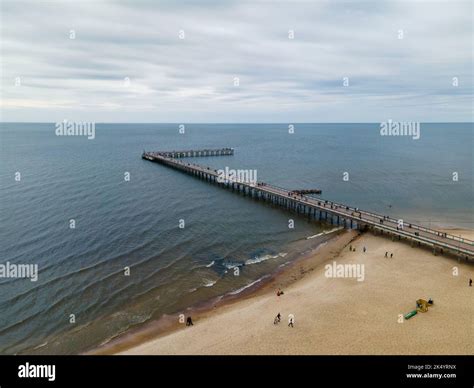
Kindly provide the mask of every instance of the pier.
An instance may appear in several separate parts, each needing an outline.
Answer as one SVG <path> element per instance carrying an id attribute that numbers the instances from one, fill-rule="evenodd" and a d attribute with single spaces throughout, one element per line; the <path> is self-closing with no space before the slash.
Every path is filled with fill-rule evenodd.
<path id="1" fill-rule="evenodd" d="M 292 193 L 298 195 L 315 194 L 320 195 L 318 194 L 322 194 L 322 190 L 318 189 L 304 189 L 300 190 L 293 190 Z"/>
<path id="2" fill-rule="evenodd" d="M 427 246 L 431 248 L 434 254 L 448 252 L 466 259 L 474 259 L 474 241 L 390 217 L 359 209 L 359 208 L 315 197 L 309 197 L 304 193 L 313 193 L 317 190 L 290 190 L 263 182 L 252 183 L 233 180 L 221 181 L 218 170 L 192 163 L 187 163 L 182 159 L 188 157 L 215 156 L 225 156 L 234 154 L 234 148 L 153 152 L 143 152 L 142 158 L 154 162 L 176 169 L 201 179 L 253 198 L 274 204 L 297 213 L 305 215 L 310 219 L 322 221 L 352 229 L 371 230 L 395 239 L 408 241 L 414 246 Z"/>
<path id="3" fill-rule="evenodd" d="M 168 151 L 155 153 L 162 156 L 170 158 L 176 158 L 195 157 L 218 156 L 227 156 L 235 154 L 233 148 L 223 148 L 219 149 L 209 149 L 195 150 L 173 151 Z"/>

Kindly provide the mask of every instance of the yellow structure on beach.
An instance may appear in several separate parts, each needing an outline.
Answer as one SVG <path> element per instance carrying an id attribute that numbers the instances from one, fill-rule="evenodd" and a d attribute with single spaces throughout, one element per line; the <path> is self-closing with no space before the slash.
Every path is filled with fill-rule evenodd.
<path id="1" fill-rule="evenodd" d="M 417 307 L 417 311 L 422 312 L 424 312 L 423 313 L 428 311 L 428 307 L 433 305 L 427 301 L 423 299 L 418 299 L 416 302 Z"/>

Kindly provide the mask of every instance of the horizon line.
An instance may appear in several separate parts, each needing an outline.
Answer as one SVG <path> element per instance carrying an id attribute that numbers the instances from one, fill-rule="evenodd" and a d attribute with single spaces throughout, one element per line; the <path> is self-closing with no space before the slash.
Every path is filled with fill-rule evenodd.
<path id="1" fill-rule="evenodd" d="M 352 122 L 348 121 L 344 122 L 293 122 L 236 122 L 184 122 L 123 122 L 87 121 L 80 121 L 83 122 L 92 122 L 95 124 L 173 124 L 180 125 L 199 124 L 229 124 L 233 125 L 264 124 L 277 124 L 281 125 L 298 124 L 380 124 L 381 121 L 368 122 L 364 121 L 356 121 Z M 474 121 L 420 121 L 409 121 L 410 122 L 418 122 L 422 124 L 474 124 Z M 52 124 L 57 123 L 57 121 L 0 121 L 0 124 Z M 408 122 L 405 120 L 391 120 L 394 122 Z M 71 120 L 73 123 L 75 120 Z"/>

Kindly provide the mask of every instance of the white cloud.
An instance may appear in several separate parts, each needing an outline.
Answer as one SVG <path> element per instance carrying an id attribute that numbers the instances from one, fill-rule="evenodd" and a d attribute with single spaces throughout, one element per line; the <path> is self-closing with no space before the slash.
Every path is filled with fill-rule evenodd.
<path id="1" fill-rule="evenodd" d="M 203 1 L 198 5 L 194 2 L 30 2 L 2 1 L 1 39 L 2 49 L 2 120 L 7 121 L 56 121 L 68 114 L 70 119 L 94 121 L 202 122 L 229 121 L 295 122 L 310 121 L 379 121 L 390 117 L 400 120 L 439 121 L 471 121 L 472 95 L 472 3 L 468 1 L 373 1 L 368 2 L 282 1 L 229 2 Z M 452 77 L 459 77 L 459 88 L 452 87 Z M 349 87 L 342 87 L 342 77 L 349 77 Z M 289 29 L 295 31 L 295 40 L 288 39 Z M 240 87 L 233 86 L 233 77 L 239 77 Z M 185 40 L 179 37 L 179 30 L 185 30 Z M 70 30 L 74 30 L 76 39 L 69 39 Z M 15 86 L 16 77 L 21 77 L 21 86 Z M 398 39 L 398 30 L 403 30 L 403 39 Z M 123 85 L 126 77 L 130 79 L 129 86 Z"/>

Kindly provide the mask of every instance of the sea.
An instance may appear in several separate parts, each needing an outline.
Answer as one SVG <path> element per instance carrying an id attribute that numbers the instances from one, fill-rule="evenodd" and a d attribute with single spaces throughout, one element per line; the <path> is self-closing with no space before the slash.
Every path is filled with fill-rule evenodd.
<path id="1" fill-rule="evenodd" d="M 224 189 L 180 172 L 142 159 L 142 151 L 178 150 L 231 147 L 236 151 L 233 156 L 191 158 L 190 161 L 213 168 L 255 170 L 258 180 L 290 189 L 322 189 L 320 197 L 432 227 L 473 228 L 473 123 L 420 123 L 420 137 L 381 134 L 381 123 L 306 124 L 184 124 L 96 123 L 94 139 L 83 136 L 57 136 L 55 123 L 0 123 L 0 264 L 35 264 L 38 269 L 38 279 L 0 277 L 0 354 L 76 354 L 85 352 L 162 317 L 177 317 L 200 303 L 229 295 L 236 295 L 265 279 L 309 250 L 317 249 L 319 238 L 307 238 L 332 230 L 334 226 L 309 220 L 305 217 Z"/>

